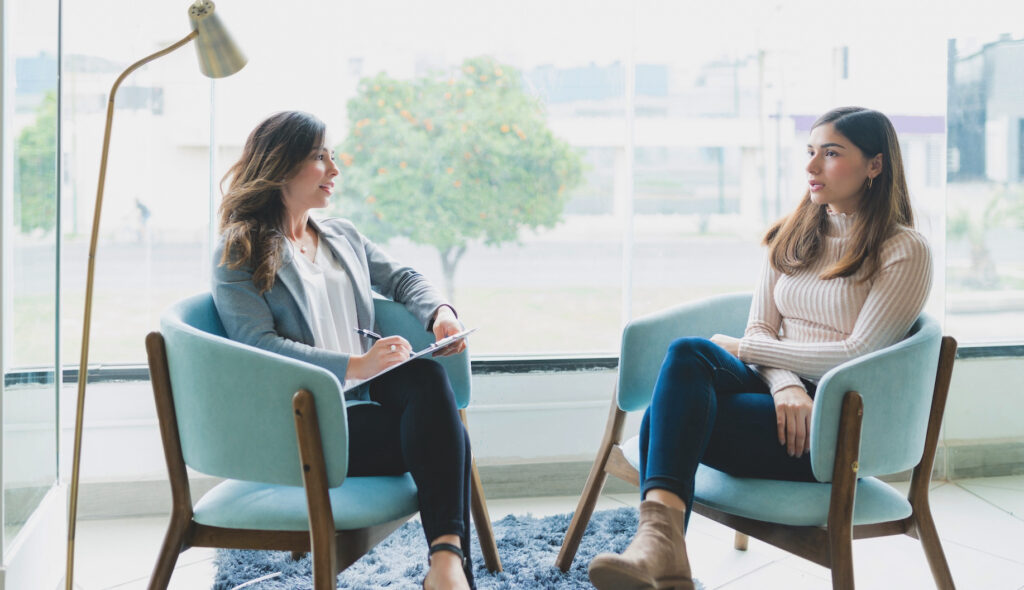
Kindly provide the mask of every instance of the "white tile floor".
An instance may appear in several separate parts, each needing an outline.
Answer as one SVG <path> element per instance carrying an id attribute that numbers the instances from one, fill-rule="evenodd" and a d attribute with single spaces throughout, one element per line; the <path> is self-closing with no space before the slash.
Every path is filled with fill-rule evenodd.
<path id="1" fill-rule="evenodd" d="M 933 483 L 931 497 L 933 513 L 957 587 L 963 590 L 1024 590 L 1024 475 Z M 709 590 L 778 589 L 794 590 L 831 588 L 828 570 L 752 539 L 746 553 L 732 549 L 732 531 L 694 514 L 687 540 L 689 556 L 695 574 Z M 84 590 L 115 589 L 119 590 L 144 589 L 166 526 L 166 517 L 81 521 L 77 528 L 76 586 Z M 891 537 L 854 542 L 855 575 L 859 589 L 912 589 L 933 587 L 930 571 L 918 541 L 908 537 Z M 213 578 L 212 549 L 192 549 L 181 555 L 169 588 L 193 590 L 210 587 Z M 545 515 L 573 511 L 577 497 L 541 497 L 491 500 L 488 504 L 493 520 L 511 513 Z M 611 494 L 601 497 L 597 509 L 637 505 L 637 494 Z"/>

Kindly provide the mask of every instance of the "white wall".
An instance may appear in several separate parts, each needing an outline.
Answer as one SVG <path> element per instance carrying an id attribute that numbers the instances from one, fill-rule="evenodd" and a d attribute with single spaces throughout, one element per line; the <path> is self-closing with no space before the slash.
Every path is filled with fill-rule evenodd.
<path id="1" fill-rule="evenodd" d="M 957 360 L 953 374 L 950 394 L 947 404 L 943 434 L 944 442 L 948 445 L 975 444 L 981 441 L 997 442 L 1024 441 L 1024 358 L 981 358 Z"/>
<path id="2" fill-rule="evenodd" d="M 476 457 L 480 466 L 578 461 L 591 461 L 606 423 L 615 375 L 613 369 L 575 372 L 480 375 L 474 378 L 474 397 L 467 414 Z M 84 486 L 90 483 L 164 480 L 166 475 L 152 395 L 148 382 L 90 384 L 87 395 L 81 478 Z M 1019 388 L 1024 381 L 1024 359 L 1017 358 L 957 360 L 944 422 L 943 439 L 945 445 L 1000 448 L 1008 443 L 1024 444 L 1024 396 Z M 65 387 L 62 397 L 63 456 L 70 458 L 74 412 L 74 387 Z M 630 436 L 639 428 L 640 414 L 634 413 L 627 422 L 625 435 Z"/>

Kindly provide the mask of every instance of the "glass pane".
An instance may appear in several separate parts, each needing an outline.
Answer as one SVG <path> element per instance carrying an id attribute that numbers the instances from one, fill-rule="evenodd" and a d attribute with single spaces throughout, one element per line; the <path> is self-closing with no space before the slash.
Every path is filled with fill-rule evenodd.
<path id="1" fill-rule="evenodd" d="M 252 126 L 273 110 L 301 108 L 325 119 L 343 171 L 332 209 L 324 214 L 349 217 L 388 252 L 450 291 L 464 321 L 481 329 L 473 338 L 474 354 L 559 354 L 616 349 L 621 322 L 623 217 L 617 214 L 625 199 L 623 63 L 625 4 L 601 2 L 473 2 L 449 0 L 438 3 L 321 3 L 317 18 L 331 24 L 332 35 L 308 36 L 308 19 L 279 18 L 273 37 L 307 39 L 302 48 L 257 42 L 247 46 L 251 64 L 237 76 L 218 84 L 217 122 L 224 151 L 217 174 L 227 169 Z M 250 14 L 237 29 L 266 30 Z M 259 13 L 270 2 L 245 3 L 245 12 Z M 387 23 L 387 34 L 368 23 Z"/>
<path id="2" fill-rule="evenodd" d="M 466 322 L 484 327 L 474 341 L 475 352 L 540 353 L 595 350 L 614 330 L 619 294 L 618 266 L 607 263 L 620 257 L 620 246 L 613 241 L 603 242 L 594 229 L 613 210 L 614 202 L 598 190 L 601 174 L 614 173 L 615 158 L 579 136 L 574 146 L 552 131 L 571 118 L 616 119 L 614 107 L 605 115 L 604 100 L 619 101 L 622 91 L 621 66 L 520 67 L 489 57 L 479 57 L 413 78 L 398 79 L 383 75 L 364 77 L 348 107 L 349 132 L 339 147 L 344 168 L 343 191 L 334 211 L 352 218 L 361 230 L 381 242 L 389 242 L 394 255 L 413 262 L 436 280 L 457 303 Z M 589 154 L 589 161 L 613 160 L 586 183 L 582 165 Z M 580 103 L 599 113 L 579 114 Z M 566 232 L 575 225 L 576 236 Z"/>
<path id="3" fill-rule="evenodd" d="M 187 46 L 142 67 L 127 77 L 117 93 L 96 261 L 89 354 L 90 363 L 144 363 L 144 335 L 158 326 L 159 312 L 183 297 L 208 289 L 208 244 L 211 185 L 210 168 L 210 81 L 199 73 L 193 46 Z M 63 154 L 66 180 L 62 206 L 64 235 L 62 361 L 76 368 L 79 362 L 88 249 L 95 201 L 108 94 L 115 79 L 130 64 L 177 41 L 188 33 L 187 3 L 158 3 L 146 7 L 146 19 L 110 0 L 87 4 L 64 3 L 64 81 L 65 107 Z M 96 30 L 111 31 L 111 19 L 118 35 L 95 35 Z"/>
<path id="4" fill-rule="evenodd" d="M 1023 341 L 1020 326 L 1024 324 L 1024 82 L 1019 74 L 1024 65 L 1024 35 L 1003 34 L 980 38 L 959 38 L 949 41 L 948 192 L 948 276 L 947 315 L 949 331 L 966 341 L 990 343 Z"/>
<path id="5" fill-rule="evenodd" d="M 4 193 L 4 201 L 12 200 L 12 207 L 5 211 L 3 233 L 10 274 L 4 277 L 3 440 L 4 546 L 5 550 L 56 479 L 56 408 L 55 359 L 56 355 L 57 197 L 57 1 L 8 1 L 4 35 L 14 75 L 3 80 L 14 107 L 9 131 L 13 154 L 4 167 L 13 171 L 13 199 Z"/>
<path id="6" fill-rule="evenodd" d="M 389 252 L 451 291 L 464 320 L 483 329 L 474 338 L 475 354 L 568 354 L 617 350 L 625 299 L 630 317 L 711 293 L 750 289 L 761 261 L 760 234 L 803 195 L 803 144 L 813 118 L 838 104 L 861 104 L 889 113 L 900 132 L 919 228 L 929 239 L 937 262 L 944 260 L 946 63 L 948 26 L 941 13 L 875 0 L 868 4 L 888 16 L 880 22 L 869 10 L 849 12 L 838 29 L 807 27 L 807 15 L 821 10 L 814 2 L 685 5 L 665 0 L 626 2 L 566 2 L 314 3 L 316 19 L 330 25 L 330 35 L 308 35 L 308 13 L 281 12 L 270 0 L 221 0 L 217 9 L 251 59 L 245 70 L 217 84 L 213 99 L 188 47 L 139 70 L 127 80 L 118 100 L 98 261 L 92 352 L 93 362 L 143 362 L 142 338 L 169 303 L 209 286 L 210 194 L 216 207 L 219 181 L 255 123 L 276 110 L 305 109 L 325 119 L 344 168 L 332 208 L 323 214 L 350 217 Z M 122 14 L 111 0 L 99 7 L 66 5 L 66 221 L 64 361 L 77 363 L 82 287 L 106 91 L 115 75 L 131 61 L 170 43 L 185 32 L 183 8 L 160 5 L 151 19 L 125 27 L 125 36 L 93 36 L 97 19 Z M 941 316 L 947 269 L 938 262 L 928 311 Z M 913 38 L 896 61 L 878 38 Z M 1013 141 L 1020 129 L 1007 119 L 1007 170 L 1018 161 Z M 632 131 L 627 126 L 627 80 L 634 84 Z M 1008 260 L 996 261 L 1002 278 L 1017 272 Z M 267 43 L 269 39 L 303 38 L 303 44 Z M 967 246 L 950 243 L 953 259 Z M 1003 258 L 1017 250 L 1011 235 Z"/>
<path id="7" fill-rule="evenodd" d="M 808 27 L 808 14 L 820 13 L 820 5 L 806 2 L 768 3 L 759 2 L 686 4 L 649 0 L 636 4 L 636 137 L 632 314 L 636 316 L 711 294 L 753 290 L 765 254 L 760 240 L 772 222 L 791 211 L 806 192 L 806 138 L 816 117 L 837 106 L 856 105 L 874 108 L 890 116 L 899 134 L 918 227 L 929 239 L 938 267 L 943 256 L 942 215 L 944 198 L 941 159 L 944 129 L 945 44 L 940 27 L 917 26 L 901 29 L 902 24 L 923 17 L 911 8 L 885 4 L 883 22 L 854 10 L 843 14 L 843 27 Z M 899 61 L 877 39 L 891 33 L 914 40 L 904 45 Z M 942 272 L 938 269 L 928 308 L 940 316 Z"/>

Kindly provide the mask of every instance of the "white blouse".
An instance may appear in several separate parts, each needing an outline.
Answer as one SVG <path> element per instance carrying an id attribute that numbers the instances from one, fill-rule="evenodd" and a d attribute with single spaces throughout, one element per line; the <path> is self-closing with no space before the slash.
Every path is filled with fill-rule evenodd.
<path id="1" fill-rule="evenodd" d="M 322 247 L 322 240 L 318 243 L 313 262 L 296 250 L 294 254 L 298 272 L 305 288 L 315 347 L 350 355 L 360 355 L 365 353 L 360 336 L 355 332 L 358 322 L 353 286 L 347 273 L 329 247 Z M 346 388 L 355 384 L 356 380 L 349 379 L 343 384 Z"/>

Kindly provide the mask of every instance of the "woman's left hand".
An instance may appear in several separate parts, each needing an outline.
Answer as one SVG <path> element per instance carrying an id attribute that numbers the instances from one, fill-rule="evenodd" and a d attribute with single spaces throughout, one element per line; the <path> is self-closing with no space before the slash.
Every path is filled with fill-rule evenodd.
<path id="1" fill-rule="evenodd" d="M 778 437 L 780 445 L 786 446 L 788 455 L 792 457 L 799 457 L 809 452 L 810 448 L 810 439 L 811 417 L 813 409 L 813 400 L 802 386 L 790 385 L 774 393 L 773 397 L 776 409 Z"/>
<path id="2" fill-rule="evenodd" d="M 738 352 L 740 340 L 739 339 L 721 334 L 715 334 L 710 339 L 711 342 L 719 346 L 734 356 L 738 357 Z"/>
<path id="3" fill-rule="evenodd" d="M 436 341 L 457 333 L 463 329 L 451 308 L 445 305 L 440 307 L 436 313 L 433 325 L 433 331 Z M 466 346 L 466 338 L 463 339 L 432 354 L 432 356 L 447 356 L 457 354 L 465 350 Z"/>

